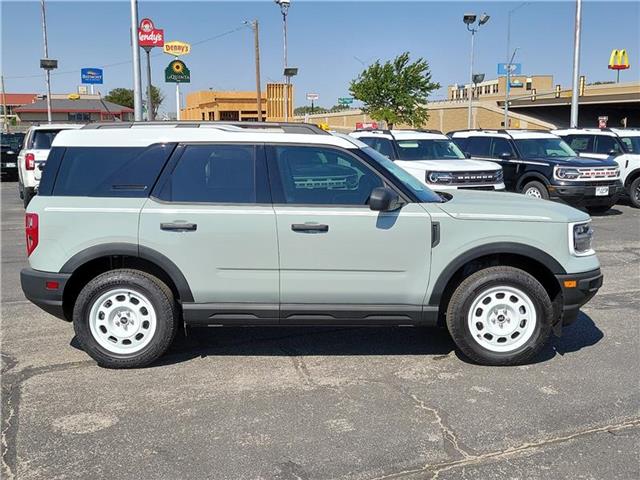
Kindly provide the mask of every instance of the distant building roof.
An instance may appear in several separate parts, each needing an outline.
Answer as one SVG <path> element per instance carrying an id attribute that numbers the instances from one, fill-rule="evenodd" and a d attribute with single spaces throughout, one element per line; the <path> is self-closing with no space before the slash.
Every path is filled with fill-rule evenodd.
<path id="1" fill-rule="evenodd" d="M 83 99 L 73 100 L 52 98 L 51 103 L 52 113 L 73 113 L 77 112 L 98 113 L 123 113 L 134 112 L 133 109 L 104 100 L 94 99 Z M 14 112 L 21 113 L 41 113 L 47 111 L 47 103 L 45 98 L 36 102 L 16 108 Z"/>
<path id="2" fill-rule="evenodd" d="M 38 95 L 34 93 L 6 93 L 2 99 L 3 94 L 0 94 L 0 100 L 2 100 L 9 106 L 13 106 L 30 104 L 36 101 Z"/>

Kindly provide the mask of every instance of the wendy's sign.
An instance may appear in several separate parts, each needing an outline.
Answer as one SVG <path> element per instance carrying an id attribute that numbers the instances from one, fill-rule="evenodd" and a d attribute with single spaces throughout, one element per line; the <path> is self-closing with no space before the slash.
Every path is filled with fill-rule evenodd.
<path id="1" fill-rule="evenodd" d="M 138 30 L 139 42 L 139 46 L 147 48 L 160 47 L 164 46 L 164 29 L 156 29 L 152 20 L 148 18 L 145 18 L 141 20 Z"/>

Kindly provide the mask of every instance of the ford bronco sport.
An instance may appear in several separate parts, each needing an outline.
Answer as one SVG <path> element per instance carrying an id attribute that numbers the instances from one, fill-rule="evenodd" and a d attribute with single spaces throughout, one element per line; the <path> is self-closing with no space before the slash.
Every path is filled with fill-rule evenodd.
<path id="1" fill-rule="evenodd" d="M 640 129 L 613 129 L 575 129 L 557 130 L 552 132 L 562 137 L 581 157 L 589 157 L 604 160 L 614 159 L 621 170 L 621 180 L 634 208 L 640 208 Z"/>
<path id="2" fill-rule="evenodd" d="M 618 164 L 611 160 L 598 160 L 582 158 L 559 137 L 546 131 L 534 130 L 465 130 L 448 133 L 452 139 L 473 158 L 497 162 L 502 166 L 507 190 L 538 198 L 562 201 L 576 207 L 587 208 L 590 212 L 599 213 L 609 210 L 623 192 Z"/>
<path id="3" fill-rule="evenodd" d="M 451 139 L 438 131 L 412 130 L 383 130 L 365 129 L 355 131 L 349 134 L 393 160 L 402 168 L 430 187 L 440 191 L 456 189 L 491 190 L 504 190 L 502 167 L 492 162 L 467 159 L 463 153 Z"/>
<path id="4" fill-rule="evenodd" d="M 580 307 L 592 297 L 603 283 L 598 260 L 591 245 L 592 233 L 589 215 L 568 206 L 507 193 L 456 191 L 437 194 L 375 150 L 349 136 L 336 136 L 307 125 L 264 124 L 259 127 L 185 122 L 172 124 L 99 124 L 60 133 L 54 140 L 39 190 L 26 211 L 26 247 L 30 265 L 20 273 L 25 297 L 51 314 L 72 322 L 81 346 L 100 365 L 113 368 L 140 367 L 154 361 L 167 350 L 180 326 L 309 325 L 447 326 L 456 344 L 472 361 L 489 365 L 510 365 L 530 361 L 551 336 L 576 319 Z"/>

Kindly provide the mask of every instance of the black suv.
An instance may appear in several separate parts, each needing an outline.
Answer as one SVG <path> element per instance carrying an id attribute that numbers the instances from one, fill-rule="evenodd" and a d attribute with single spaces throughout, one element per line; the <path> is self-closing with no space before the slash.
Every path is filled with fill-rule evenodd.
<path id="1" fill-rule="evenodd" d="M 563 201 L 575 207 L 583 207 L 594 212 L 604 212 L 614 205 L 623 191 L 618 164 L 612 160 L 598 160 L 581 158 L 559 137 L 546 131 L 534 130 L 460 130 L 448 134 L 459 147 L 471 158 L 494 161 L 503 167 L 504 181 L 507 190 L 539 198 Z"/>
<path id="2" fill-rule="evenodd" d="M 18 179 L 18 168 L 17 164 L 18 160 L 18 154 L 22 147 L 24 137 L 24 133 L 14 133 L 12 134 L 3 134 L 1 138 L 0 153 L 0 159 L 1 176 L 2 180 L 10 180 L 14 181 Z"/>

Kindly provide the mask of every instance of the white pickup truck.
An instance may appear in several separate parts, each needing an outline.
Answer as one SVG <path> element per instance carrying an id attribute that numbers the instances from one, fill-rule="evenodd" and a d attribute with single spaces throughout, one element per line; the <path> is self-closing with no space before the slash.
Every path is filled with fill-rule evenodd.
<path id="1" fill-rule="evenodd" d="M 18 156 L 19 194 L 23 200 L 25 209 L 36 193 L 39 183 L 43 168 L 48 156 L 52 141 L 61 130 L 72 129 L 80 129 L 83 125 L 77 124 L 45 124 L 31 127 L 25 137 L 23 147 Z"/>

